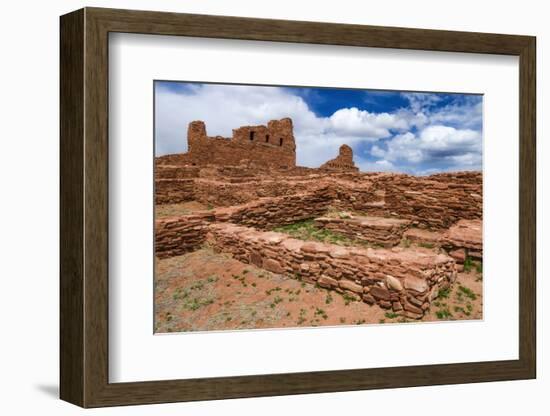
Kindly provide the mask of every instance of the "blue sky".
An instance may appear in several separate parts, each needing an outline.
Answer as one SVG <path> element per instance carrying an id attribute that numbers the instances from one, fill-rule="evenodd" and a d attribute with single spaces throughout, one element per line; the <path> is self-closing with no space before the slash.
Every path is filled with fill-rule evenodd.
<path id="1" fill-rule="evenodd" d="M 213 84 L 155 81 L 155 146 L 157 155 L 183 152 L 187 150 L 187 124 L 194 120 L 205 120 L 208 134 L 230 137 L 232 129 L 244 125 L 266 124 L 269 120 L 289 117 L 293 119 L 297 150 L 297 163 L 302 166 L 317 167 L 337 155 L 339 146 L 344 143 L 353 147 L 355 164 L 363 171 L 390 171 L 421 175 L 448 171 L 481 170 L 482 158 L 482 95 L 406 92 L 352 89 Z"/>

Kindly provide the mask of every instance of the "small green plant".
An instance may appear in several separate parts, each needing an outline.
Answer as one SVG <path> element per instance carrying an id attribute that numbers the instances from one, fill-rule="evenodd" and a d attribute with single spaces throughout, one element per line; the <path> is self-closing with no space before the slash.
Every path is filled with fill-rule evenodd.
<path id="1" fill-rule="evenodd" d="M 470 257 L 468 256 L 467 256 L 464 262 L 464 271 L 469 273 L 472 269 L 474 265 Z"/>
<path id="2" fill-rule="evenodd" d="M 419 246 L 425 248 L 432 249 L 436 246 L 432 243 L 425 242 L 421 242 L 420 241 Z"/>
<path id="3" fill-rule="evenodd" d="M 204 282 L 202 281 L 197 281 L 189 287 L 192 290 L 202 290 L 204 287 Z"/>
<path id="4" fill-rule="evenodd" d="M 306 314 L 306 310 L 302 308 L 300 310 L 298 319 L 297 324 L 299 325 L 303 324 L 306 320 L 305 316 Z"/>
<path id="5" fill-rule="evenodd" d="M 453 316 L 451 312 L 450 312 L 448 308 L 444 308 L 446 309 L 441 309 L 435 312 L 438 319 L 448 319 L 452 317 Z"/>
<path id="6" fill-rule="evenodd" d="M 455 312 L 460 312 L 467 316 L 470 316 L 471 312 L 467 310 L 460 306 L 455 306 L 454 308 Z"/>
<path id="7" fill-rule="evenodd" d="M 391 312 L 386 312 L 385 315 L 386 318 L 390 319 L 394 319 L 398 317 L 399 315 L 395 313 Z"/>
<path id="8" fill-rule="evenodd" d="M 282 289 L 280 287 L 276 287 L 265 291 L 266 295 L 270 295 L 274 292 L 281 291 Z"/>
<path id="9" fill-rule="evenodd" d="M 324 319 L 326 320 L 328 317 L 327 313 L 322 309 L 317 307 L 314 314 L 316 316 L 320 316 Z"/>
<path id="10" fill-rule="evenodd" d="M 356 300 L 354 297 L 345 292 L 344 291 L 341 295 L 344 300 L 345 305 L 348 306 L 351 302 Z"/>
<path id="11" fill-rule="evenodd" d="M 444 298 L 448 298 L 450 294 L 450 288 L 445 288 L 447 289 L 443 289 L 439 290 L 438 297 L 444 299 Z"/>
<path id="12" fill-rule="evenodd" d="M 194 298 L 190 301 L 184 303 L 183 307 L 192 311 L 194 311 L 202 307 L 202 306 L 206 306 L 211 304 L 213 303 L 213 299 L 209 298 Z"/>
<path id="13" fill-rule="evenodd" d="M 472 300 L 476 300 L 477 298 L 477 296 L 470 288 L 460 285 L 458 288 L 464 295 Z"/>
<path id="14" fill-rule="evenodd" d="M 476 265 L 476 272 L 481 274 L 483 270 L 482 263 L 483 262 L 477 262 Z"/>
<path id="15" fill-rule="evenodd" d="M 189 292 L 186 290 L 179 288 L 174 292 L 173 296 L 172 296 L 174 300 L 179 300 L 187 298 L 189 296 Z"/>
<path id="16" fill-rule="evenodd" d="M 409 248 L 411 245 L 411 241 L 408 239 L 406 238 L 402 240 L 402 246 L 406 248 Z"/>
<path id="17" fill-rule="evenodd" d="M 329 293 L 331 292 L 327 292 L 326 299 L 325 297 L 325 302 L 327 305 L 331 303 L 332 303 L 333 299 L 331 294 Z"/>

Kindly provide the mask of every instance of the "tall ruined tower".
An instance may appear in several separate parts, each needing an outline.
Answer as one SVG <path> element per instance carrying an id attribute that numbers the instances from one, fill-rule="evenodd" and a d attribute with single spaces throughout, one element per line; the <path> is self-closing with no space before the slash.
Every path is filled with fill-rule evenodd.
<path id="1" fill-rule="evenodd" d="M 351 147 L 345 144 L 342 144 L 339 149 L 339 154 L 337 157 L 326 162 L 319 168 L 323 170 L 338 171 L 356 171 L 360 170 L 355 166 L 353 159 L 353 151 Z"/>
<path id="2" fill-rule="evenodd" d="M 206 131 L 206 127 L 204 121 L 194 121 L 189 123 L 188 128 L 187 136 L 188 142 L 188 152 L 192 153 L 195 146 L 200 146 L 201 141 L 207 138 Z"/>

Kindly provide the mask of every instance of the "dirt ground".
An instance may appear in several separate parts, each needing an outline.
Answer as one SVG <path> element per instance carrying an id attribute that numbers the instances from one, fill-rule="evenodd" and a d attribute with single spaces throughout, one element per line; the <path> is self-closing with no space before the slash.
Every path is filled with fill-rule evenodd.
<path id="1" fill-rule="evenodd" d="M 343 295 L 285 276 L 274 274 L 236 260 L 224 254 L 217 254 L 206 247 L 192 253 L 157 261 L 155 281 L 155 332 L 160 333 L 173 332 L 323 326 L 418 322 L 406 319 L 390 310 L 383 309 L 376 305 L 371 306 Z M 473 266 L 469 272 L 462 272 L 451 289 L 440 294 L 422 320 L 427 321 L 482 319 L 482 273 Z"/>

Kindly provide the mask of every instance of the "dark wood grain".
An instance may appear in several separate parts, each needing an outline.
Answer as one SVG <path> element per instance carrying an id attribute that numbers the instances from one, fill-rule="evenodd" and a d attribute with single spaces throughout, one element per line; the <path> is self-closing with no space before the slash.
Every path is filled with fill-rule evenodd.
<path id="1" fill-rule="evenodd" d="M 87 8 L 61 17 L 61 397 L 69 402 L 88 407 L 328 392 L 368 389 L 525 379 L 536 376 L 535 289 L 535 105 L 535 38 L 523 36 L 334 24 L 122 10 Z M 519 273 L 520 339 L 518 360 L 317 372 L 125 383 L 109 383 L 108 376 L 108 48 L 108 32 L 117 32 L 357 46 L 513 55 L 520 57 L 520 266 Z"/>
<path id="2" fill-rule="evenodd" d="M 86 371 L 83 358 L 84 338 L 84 318 L 83 309 L 84 299 L 83 260 L 84 250 L 83 205 L 84 189 L 83 184 L 84 160 L 83 155 L 84 123 L 84 12 L 81 10 L 64 17 L 60 23 L 60 168 L 60 398 L 79 405 L 84 405 L 83 378 Z"/>

